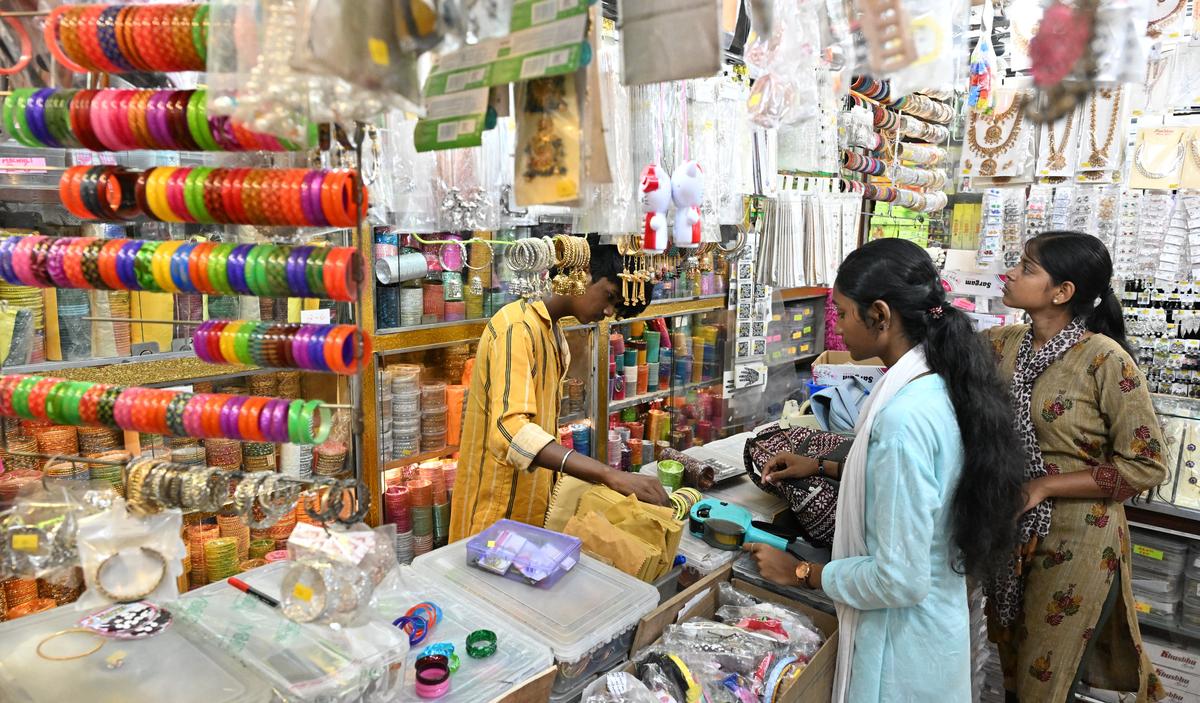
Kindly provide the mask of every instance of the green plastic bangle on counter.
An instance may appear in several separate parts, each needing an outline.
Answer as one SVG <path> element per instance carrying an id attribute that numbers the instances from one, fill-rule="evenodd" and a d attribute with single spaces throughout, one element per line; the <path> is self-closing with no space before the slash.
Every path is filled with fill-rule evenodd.
<path id="1" fill-rule="evenodd" d="M 477 630 L 470 633 L 466 639 L 466 645 L 467 653 L 470 657 L 478 659 L 486 658 L 492 656 L 497 650 L 497 637 L 494 632 L 487 630 Z"/>

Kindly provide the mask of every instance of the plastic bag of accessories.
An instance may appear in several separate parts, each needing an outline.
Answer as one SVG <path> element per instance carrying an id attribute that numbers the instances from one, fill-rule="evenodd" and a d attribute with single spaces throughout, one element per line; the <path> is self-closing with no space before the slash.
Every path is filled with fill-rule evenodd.
<path id="1" fill-rule="evenodd" d="M 593 681 L 584 691 L 581 698 L 581 703 L 659 703 L 659 699 L 652 693 L 650 688 L 633 674 L 625 671 L 618 670 L 609 673 Z"/>
<path id="2" fill-rule="evenodd" d="M 298 34 L 299 43 L 292 59 L 292 67 L 309 73 L 337 76 L 360 88 L 387 92 L 400 96 L 414 109 L 420 102 L 420 85 L 417 65 L 421 54 L 443 45 L 457 46 L 464 31 L 456 2 L 443 0 L 435 3 L 430 0 L 304 0 L 305 30 Z"/>
<path id="3" fill-rule="evenodd" d="M 771 128 L 811 119 L 817 116 L 818 97 L 813 76 L 820 47 L 818 3 L 810 0 L 784 0 L 775 3 L 771 35 L 757 38 L 747 49 L 746 60 L 755 79 L 748 102 L 750 117 L 753 122 L 764 127 Z"/>
<path id="4" fill-rule="evenodd" d="M 395 535 L 394 525 L 372 529 L 360 523 L 347 529 L 341 529 L 298 523 L 288 540 L 289 562 L 281 584 L 280 611 L 293 622 L 360 625 L 369 619 L 375 589 L 396 566 L 394 541 Z"/>
<path id="5" fill-rule="evenodd" d="M 764 637 L 785 648 L 792 654 L 807 661 L 815 655 L 824 641 L 824 637 L 808 616 L 790 608 L 770 602 L 760 602 L 745 594 L 738 592 L 728 583 L 721 583 L 719 589 L 719 607 L 715 616 L 724 624 Z"/>
<path id="6" fill-rule="evenodd" d="M 179 510 L 167 510 L 147 515 L 137 515 L 127 510 L 124 500 L 118 498 L 105 510 L 80 519 L 77 536 L 80 562 L 88 586 L 79 602 L 97 606 L 110 602 L 126 602 L 147 599 L 162 603 L 178 597 L 178 578 L 182 573 L 186 548 L 181 537 L 182 515 Z"/>
<path id="7" fill-rule="evenodd" d="M 81 519 L 99 513 L 112 505 L 118 496 L 107 481 L 90 482 L 86 480 L 65 480 L 49 479 L 24 483 L 9 509 L 0 513 L 0 580 L 10 577 L 39 578 L 61 582 L 69 579 L 80 562 L 78 534 Z"/>
<path id="8" fill-rule="evenodd" d="M 721 670 L 730 673 L 737 673 L 749 676 L 757 669 L 764 657 L 776 654 L 781 650 L 780 643 L 772 637 L 726 624 L 695 618 L 678 625 L 668 626 L 659 641 L 646 651 L 667 654 L 694 654 L 711 655 Z"/>

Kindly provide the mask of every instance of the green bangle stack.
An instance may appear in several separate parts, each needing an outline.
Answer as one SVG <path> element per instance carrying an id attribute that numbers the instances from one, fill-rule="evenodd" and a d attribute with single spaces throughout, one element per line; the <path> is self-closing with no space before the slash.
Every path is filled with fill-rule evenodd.
<path id="1" fill-rule="evenodd" d="M 492 656 L 497 650 L 497 637 L 494 632 L 487 630 L 477 630 L 470 633 L 466 640 L 466 647 L 468 655 L 473 658 L 480 659 Z"/>

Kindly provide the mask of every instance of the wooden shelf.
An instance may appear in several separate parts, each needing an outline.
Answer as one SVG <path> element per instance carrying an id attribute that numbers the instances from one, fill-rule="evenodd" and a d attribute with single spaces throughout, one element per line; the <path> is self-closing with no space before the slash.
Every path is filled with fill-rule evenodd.
<path id="1" fill-rule="evenodd" d="M 459 451 L 459 446 L 449 445 L 442 449 L 418 454 L 414 456 L 388 462 L 380 467 L 381 471 L 393 470 L 416 463 L 432 459 L 442 458 L 449 454 L 455 453 Z"/>

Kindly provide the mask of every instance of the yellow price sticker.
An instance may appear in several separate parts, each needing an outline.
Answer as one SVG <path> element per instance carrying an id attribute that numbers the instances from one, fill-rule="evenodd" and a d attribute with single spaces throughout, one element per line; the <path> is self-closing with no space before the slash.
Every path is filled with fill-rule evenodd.
<path id="1" fill-rule="evenodd" d="M 577 186 L 574 180 L 570 178 L 564 177 L 559 179 L 556 185 L 556 193 L 559 198 L 571 198 L 577 196 Z"/>
<path id="2" fill-rule="evenodd" d="M 310 602 L 313 596 L 313 590 L 301 583 L 296 583 L 293 588 L 293 596 L 305 602 Z"/>
<path id="3" fill-rule="evenodd" d="M 1135 611 L 1142 613 L 1149 614 L 1153 611 L 1149 604 L 1135 601 Z"/>
<path id="4" fill-rule="evenodd" d="M 12 536 L 11 544 L 14 551 L 34 552 L 38 550 L 39 539 L 37 534 L 17 534 Z"/>
<path id="5" fill-rule="evenodd" d="M 1160 561 L 1164 559 L 1164 553 L 1163 551 L 1140 545 L 1134 544 L 1132 550 L 1135 554 Z"/>
<path id="6" fill-rule="evenodd" d="M 390 58 L 388 46 L 385 41 L 375 38 L 368 38 L 368 50 L 373 62 L 382 66 L 386 66 L 390 64 Z"/>

